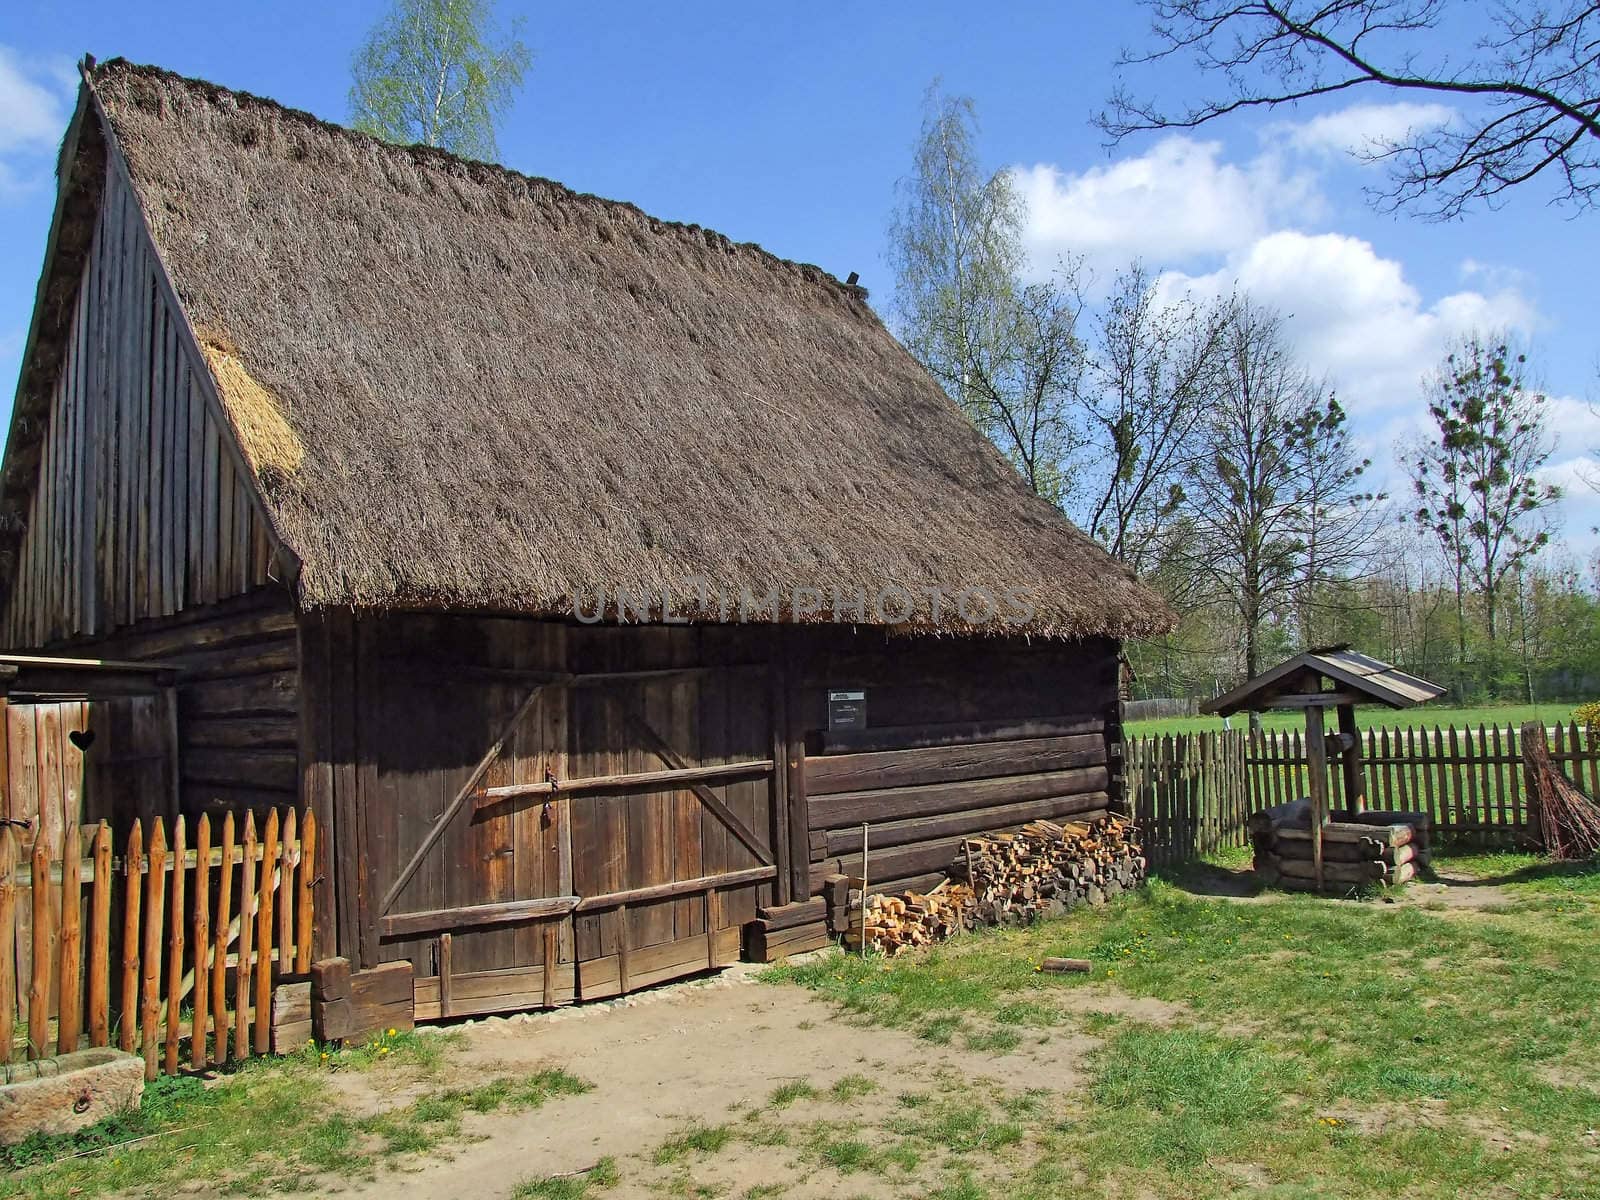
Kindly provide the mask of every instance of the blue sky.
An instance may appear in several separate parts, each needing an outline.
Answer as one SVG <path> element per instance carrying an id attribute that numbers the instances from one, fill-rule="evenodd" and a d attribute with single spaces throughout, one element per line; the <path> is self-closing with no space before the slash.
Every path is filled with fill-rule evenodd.
<path id="1" fill-rule="evenodd" d="M 1134 255 L 1169 275 L 1168 285 L 1212 292 L 1239 284 L 1286 312 L 1299 350 L 1340 391 L 1380 472 L 1392 472 L 1393 446 L 1414 432 L 1421 409 L 1416 384 L 1451 336 L 1474 327 L 1507 326 L 1530 340 L 1552 403 L 1560 443 L 1552 475 L 1565 486 L 1564 543 L 1587 553 L 1600 507 L 1577 471 L 1599 440 L 1596 325 L 1588 299 L 1600 236 L 1600 218 L 1552 208 L 1537 181 L 1500 210 L 1443 226 L 1371 211 L 1361 193 L 1374 174 L 1347 153 L 1369 135 L 1441 119 L 1444 111 L 1374 90 L 1300 113 L 1252 116 L 1179 138 L 1143 137 L 1108 153 L 1088 119 L 1107 97 L 1118 47 L 1143 40 L 1144 11 L 1131 4 L 1035 3 L 715 4 L 536 5 L 503 0 L 504 15 L 522 15 L 535 60 L 524 91 L 499 136 L 506 165 L 635 204 L 663 218 L 697 222 L 842 275 L 858 270 L 880 306 L 890 297 L 883 232 L 918 126 L 921 99 L 932 78 L 977 100 L 988 162 L 1017 170 L 1030 204 L 1029 247 L 1042 270 L 1063 254 L 1081 255 L 1102 279 Z M 350 56 L 384 5 L 380 1 L 193 4 L 177 0 L 9 0 L 0 11 L 0 404 L 9 408 L 51 212 L 53 155 L 70 111 L 78 56 L 126 56 L 264 95 L 331 120 L 345 119 Z M 1201 81 L 1170 67 L 1139 83 L 1191 95 Z"/>

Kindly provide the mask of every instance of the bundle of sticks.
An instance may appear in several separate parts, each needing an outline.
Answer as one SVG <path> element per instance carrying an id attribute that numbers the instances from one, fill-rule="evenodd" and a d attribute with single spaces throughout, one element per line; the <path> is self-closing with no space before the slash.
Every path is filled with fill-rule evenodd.
<path id="1" fill-rule="evenodd" d="M 1541 830 L 1547 852 L 1559 861 L 1585 859 L 1600 854 L 1600 806 L 1564 776 L 1553 761 L 1541 729 L 1532 737 L 1526 729 L 1522 741 L 1524 758 L 1529 770 Z"/>
<path id="2" fill-rule="evenodd" d="M 1061 824 L 1042 820 L 1029 823 L 1018 832 L 965 839 L 950 870 L 952 876 L 969 884 L 976 896 L 972 924 L 1023 924 L 1044 916 L 1058 916 L 1080 903 L 1099 904 L 1143 883 L 1148 867 L 1133 823 L 1115 816 L 1092 821 Z"/>

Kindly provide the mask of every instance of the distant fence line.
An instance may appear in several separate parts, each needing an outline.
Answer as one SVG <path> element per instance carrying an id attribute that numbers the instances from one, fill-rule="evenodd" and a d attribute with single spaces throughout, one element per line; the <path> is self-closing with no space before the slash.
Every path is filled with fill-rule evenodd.
<path id="1" fill-rule="evenodd" d="M 1302 733 L 1239 730 L 1128 738 L 1125 744 L 1126 793 L 1134 815 L 1141 822 L 1152 863 L 1163 866 L 1248 843 L 1247 822 L 1254 812 L 1307 794 L 1306 758 Z M 1518 728 L 1481 725 L 1475 728 L 1416 727 L 1366 730 L 1362 737 L 1365 808 L 1427 812 L 1437 833 L 1503 849 L 1527 844 L 1530 838 L 1526 783 Z M 1547 735 L 1553 759 L 1572 780 L 1590 794 L 1600 794 L 1600 749 L 1573 724 L 1554 727 Z M 1342 771 L 1329 770 L 1330 800 L 1335 807 L 1346 806 Z"/>
<path id="2" fill-rule="evenodd" d="M 1181 698 L 1154 698 L 1124 701 L 1123 719 L 1128 722 L 1145 721 L 1162 719 L 1192 717 L 1199 714 L 1199 700 L 1191 697 Z"/>

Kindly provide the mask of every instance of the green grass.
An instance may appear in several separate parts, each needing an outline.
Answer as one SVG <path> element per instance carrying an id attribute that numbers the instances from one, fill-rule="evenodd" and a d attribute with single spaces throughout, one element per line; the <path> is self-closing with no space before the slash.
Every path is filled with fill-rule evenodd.
<path id="1" fill-rule="evenodd" d="M 312 1047 L 287 1058 L 251 1060 L 210 1088 L 193 1077 L 161 1078 L 147 1086 L 139 1110 L 113 1117 L 79 1133 L 60 1137 L 34 1137 L 0 1152 L 0 1197 L 89 1197 L 111 1193 L 169 1191 L 181 1183 L 200 1181 L 240 1194 L 314 1188 L 318 1175 L 372 1176 L 386 1157 L 433 1151 L 462 1136 L 462 1118 L 468 1113 L 534 1109 L 554 1098 L 587 1091 L 590 1085 L 563 1071 L 548 1068 L 528 1076 L 498 1078 L 475 1087 L 429 1091 L 404 1107 L 357 1119 L 335 1109 L 326 1081 L 333 1071 L 379 1071 L 421 1082 L 435 1074 L 452 1039 L 401 1034 L 350 1051 Z"/>
<path id="2" fill-rule="evenodd" d="M 776 1108 L 784 1108 L 800 1100 L 814 1099 L 817 1094 L 816 1089 L 809 1083 L 803 1080 L 792 1080 L 782 1084 L 771 1093 L 768 1099 L 769 1106 Z"/>
<path id="3" fill-rule="evenodd" d="M 893 960 L 839 956 L 770 973 L 833 999 L 849 1018 L 923 1033 L 937 1020 L 983 1030 L 1010 1016 L 1019 1028 L 1069 1026 L 1099 1037 L 1082 1090 L 1047 1098 L 1020 1092 L 991 1102 L 941 1091 L 903 1093 L 886 1119 L 897 1136 L 971 1160 L 970 1170 L 943 1158 L 943 1188 L 1027 1199 L 1080 1191 L 1202 1200 L 1250 1191 L 1276 1196 L 1474 1195 L 1600 1197 L 1600 1066 L 1600 952 L 1600 870 L 1509 854 L 1441 861 L 1505 888 L 1513 902 L 1496 911 L 1436 914 L 1416 905 L 1332 904 L 1304 895 L 1245 904 L 1194 896 L 1160 880 L 1139 897 L 1027 929 L 996 931 Z M 1083 988 L 1166 1001 L 1173 1016 L 1158 1020 L 1062 1003 Z M 1040 975 L 1033 967 L 1046 954 L 1090 958 L 1096 966 L 1088 977 Z"/>
<path id="4" fill-rule="evenodd" d="M 1565 723 L 1571 719 L 1573 705 L 1563 702 L 1537 705 L 1510 704 L 1467 708 L 1426 705 L 1416 709 L 1395 711 L 1375 706 L 1363 706 L 1356 709 L 1358 726 L 1362 728 L 1403 728 L 1408 726 L 1477 728 L 1480 724 L 1491 726 L 1519 725 L 1528 721 L 1539 721 L 1546 724 Z M 1223 722 L 1221 717 L 1198 716 L 1129 722 L 1124 729 L 1132 737 L 1222 730 Z M 1275 712 L 1262 715 L 1263 728 L 1270 731 L 1305 730 L 1304 716 L 1298 712 Z M 1247 728 L 1247 716 L 1240 714 L 1232 718 L 1233 729 Z"/>
<path id="5" fill-rule="evenodd" d="M 661 1144 L 654 1152 L 653 1159 L 656 1164 L 663 1165 L 677 1162 L 694 1153 L 703 1154 L 714 1154 L 722 1150 L 734 1137 L 734 1130 L 726 1125 L 707 1126 L 697 1125 Z"/>
<path id="6" fill-rule="evenodd" d="M 591 1195 L 591 1190 L 597 1188 L 604 1190 L 615 1186 L 620 1180 L 620 1173 L 613 1158 L 608 1156 L 589 1169 L 572 1175 L 548 1176 L 524 1181 L 516 1186 L 512 1194 L 513 1200 L 583 1200 Z"/>

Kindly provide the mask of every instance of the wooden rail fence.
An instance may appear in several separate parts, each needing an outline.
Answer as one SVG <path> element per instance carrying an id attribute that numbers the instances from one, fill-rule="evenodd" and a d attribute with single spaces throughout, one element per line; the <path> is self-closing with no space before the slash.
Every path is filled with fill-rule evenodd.
<path id="1" fill-rule="evenodd" d="M 1234 730 L 1131 738 L 1124 744 L 1126 791 L 1135 817 L 1141 822 L 1152 863 L 1162 866 L 1248 843 L 1246 824 L 1254 812 L 1307 794 L 1306 761 L 1303 733 Z M 1520 729 L 1482 725 L 1474 727 L 1369 729 L 1362 734 L 1366 808 L 1427 812 L 1439 834 L 1506 848 L 1527 843 L 1530 833 Z M 1552 758 L 1573 781 L 1592 795 L 1600 795 L 1600 745 L 1573 723 L 1546 731 Z M 1342 773 L 1330 770 L 1330 799 L 1335 807 L 1346 807 Z"/>
<path id="2" fill-rule="evenodd" d="M 143 1054 L 148 1078 L 264 1053 L 271 1049 L 271 992 L 279 977 L 309 972 L 314 922 L 315 815 L 272 809 L 258 828 L 255 813 L 200 816 L 191 838 L 186 820 L 135 822 L 118 843 L 107 823 L 64 830 L 59 857 L 53 857 L 44 839 L 25 846 L 12 828 L 0 828 L 0 1064 L 21 1052 L 32 1058 L 113 1044 Z"/>

